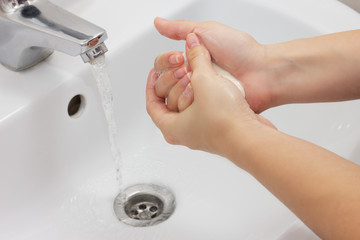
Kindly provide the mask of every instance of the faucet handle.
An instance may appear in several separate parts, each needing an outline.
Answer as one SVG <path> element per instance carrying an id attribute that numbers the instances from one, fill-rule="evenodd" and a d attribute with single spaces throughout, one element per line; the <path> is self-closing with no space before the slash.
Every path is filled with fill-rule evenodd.
<path id="1" fill-rule="evenodd" d="M 18 9 L 24 6 L 30 5 L 31 3 L 35 1 L 36 0 L 0 0 L 0 7 L 4 12 L 9 13 L 15 12 Z"/>

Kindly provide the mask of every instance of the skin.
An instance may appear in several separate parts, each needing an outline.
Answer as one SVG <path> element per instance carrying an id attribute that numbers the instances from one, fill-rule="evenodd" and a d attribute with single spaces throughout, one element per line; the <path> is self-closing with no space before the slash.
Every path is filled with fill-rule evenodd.
<path id="1" fill-rule="evenodd" d="M 170 144 L 178 144 L 224 156 L 251 174 L 285 204 L 322 239 L 360 239 L 360 230 L 358 226 L 360 219 L 360 166 L 318 146 L 277 131 L 267 120 L 256 114 L 271 107 L 283 104 L 298 102 L 342 101 L 360 98 L 360 59 L 354 52 L 360 52 L 360 31 L 353 31 L 271 45 L 261 45 L 248 35 L 218 23 L 210 22 L 203 23 L 180 21 L 169 21 L 157 18 L 154 23 L 161 34 L 172 39 L 186 40 L 186 49 L 189 66 L 185 66 L 181 54 L 177 52 L 164 53 L 158 56 L 149 75 L 146 91 L 148 113 Z M 211 65 L 211 60 L 230 72 L 243 84 L 246 94 L 245 100 L 239 90 L 227 80 L 216 74 Z M 183 74 L 174 74 L 180 69 L 184 69 Z"/>

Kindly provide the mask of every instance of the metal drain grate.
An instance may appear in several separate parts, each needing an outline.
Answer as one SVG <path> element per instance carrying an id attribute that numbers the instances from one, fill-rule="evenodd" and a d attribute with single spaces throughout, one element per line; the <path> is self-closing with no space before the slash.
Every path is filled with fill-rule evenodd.
<path id="1" fill-rule="evenodd" d="M 125 211 L 129 217 L 138 220 L 150 220 L 156 217 L 162 213 L 163 207 L 163 202 L 158 198 L 154 196 L 146 194 L 141 194 L 137 196 L 135 196 L 128 201 L 125 205 Z"/>
<path id="2" fill-rule="evenodd" d="M 119 220 L 131 226 L 142 227 L 155 225 L 168 219 L 175 209 L 175 198 L 171 191 L 164 187 L 150 184 L 139 184 L 128 188 L 123 192 L 122 192 L 115 198 L 114 205 L 114 211 Z"/>

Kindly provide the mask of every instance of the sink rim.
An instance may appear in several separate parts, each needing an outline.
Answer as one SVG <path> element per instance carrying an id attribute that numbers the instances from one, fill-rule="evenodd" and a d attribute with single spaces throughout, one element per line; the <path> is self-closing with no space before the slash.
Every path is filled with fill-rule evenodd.
<path id="1" fill-rule="evenodd" d="M 43 70 L 48 73 L 50 73 L 53 71 L 58 71 L 60 76 L 58 82 L 56 82 L 57 86 L 49 83 L 46 87 L 42 86 L 41 92 L 40 90 L 36 93 L 34 92 L 29 98 L 33 97 L 38 100 L 35 101 L 41 101 L 44 99 L 48 99 L 49 96 L 53 96 L 52 94 L 59 91 L 64 88 L 71 86 L 67 78 L 74 77 L 78 79 L 79 83 L 82 82 L 81 79 L 84 75 L 84 72 L 87 71 L 87 66 L 82 65 L 80 69 L 74 69 L 81 65 L 76 61 L 80 61 L 80 59 L 75 60 L 64 55 L 58 54 L 53 57 L 48 61 L 45 62 L 35 70 L 30 72 L 30 77 L 35 77 L 39 74 L 42 76 L 44 81 L 46 80 L 46 76 L 43 75 Z M 171 146 L 164 146 L 165 142 L 159 140 L 158 144 L 159 144 L 158 148 L 154 149 L 155 153 L 159 152 L 165 148 L 168 150 L 165 152 L 165 156 L 169 156 L 171 151 L 174 151 L 178 153 L 182 153 L 184 151 L 188 151 L 183 148 L 179 148 Z M 115 61 L 117 56 L 122 53 L 123 47 L 120 45 L 123 43 L 119 43 L 119 44 L 110 57 L 109 61 Z M 209 194 L 209 190 L 203 189 L 198 193 L 195 191 L 191 191 L 191 194 L 195 195 L 198 194 Z M 20 78 L 24 80 L 28 78 L 27 73 L 16 75 Z M 192 153 L 191 156 L 198 156 L 203 158 L 209 156 L 198 153 Z M 188 196 L 184 196 L 181 198 L 180 196 L 180 207 L 183 202 L 188 200 Z M 168 168 L 174 172 L 176 167 L 179 167 L 179 165 L 175 165 Z M 159 138 L 159 132 L 156 132 L 152 127 L 151 131 L 154 130 L 153 134 Z M 11 118 L 9 118 L 9 122 L 12 119 L 16 119 L 19 113 L 17 113 Z M 58 70 L 57 67 L 66 65 L 65 69 Z M 158 162 L 153 164 L 160 168 L 162 163 Z M 186 176 L 186 174 L 182 173 L 180 168 L 179 172 L 179 176 Z M 136 161 L 136 157 L 132 156 L 125 156 L 128 157 Z M 287 1 L 282 0 L 278 0 L 277 3 L 279 4 Z M 216 162 L 218 157 L 213 157 L 212 161 Z M 230 170 L 230 163 L 224 163 Z M 194 167 L 201 168 L 200 164 L 195 164 Z M 102 175 L 103 173 L 102 171 L 99 175 L 93 176 L 96 178 Z M 149 26 L 146 27 L 147 31 L 150 30 L 150 25 L 152 24 L 148 24 Z M 151 168 L 151 167 L 156 168 L 149 164 L 145 166 Z M 235 175 L 242 170 L 231 170 L 236 171 Z M 264 0 L 258 0 L 257 3 L 264 2 Z M 28 111 L 32 106 L 28 106 L 26 110 Z M 150 151 L 145 149 L 144 152 L 149 153 Z M 205 209 L 210 206 L 201 206 Z M 170 187 L 176 191 L 177 191 L 177 188 Z M 205 186 L 207 184 L 204 182 L 201 183 Z M 142 160 L 138 160 L 138 162 L 143 163 Z M 305 4 L 311 1 L 306 0 Z M 121 38 L 118 35 L 115 39 Z M 190 185 L 192 183 L 185 182 Z M 144 157 L 140 154 L 139 152 L 140 157 Z M 0 124 L 0 129 L 2 126 L 0 122 Z M 156 160 L 155 156 L 152 158 Z M 14 74 L 8 74 L 9 76 Z M 36 95 L 40 93 L 40 96 Z M 179 149 L 176 151 L 173 149 Z M 142 172 L 138 172 L 139 175 Z M 147 179 L 150 179 L 149 175 Z M 135 179 L 132 179 L 129 183 Z M 87 187 L 86 183 L 84 187 Z M 77 188 L 75 191 L 77 194 Z M 163 225 L 168 227 L 169 225 Z M 156 229 L 162 229 L 160 227 Z M 154 227 L 153 231 L 156 231 Z M 193 3 L 198 2 L 197 0 Z M 59 63 L 63 60 L 64 62 Z M 63 77 L 65 79 L 60 79 Z M 215 166 L 217 164 L 212 164 Z M 192 169 L 187 169 L 190 171 Z M 196 172 L 191 172 L 194 174 Z M 150 121 L 149 119 L 146 121 Z M 66 66 L 71 65 L 73 66 Z M 246 2 L 248 1 L 243 1 Z M 116 57 L 115 55 L 116 52 Z M 42 81 L 37 81 L 40 82 Z M 144 90 L 139 90 L 142 91 Z M 190 155 L 185 155 L 188 156 Z M 109 165 L 112 163 L 108 164 Z M 247 180 L 250 181 L 252 180 Z"/>

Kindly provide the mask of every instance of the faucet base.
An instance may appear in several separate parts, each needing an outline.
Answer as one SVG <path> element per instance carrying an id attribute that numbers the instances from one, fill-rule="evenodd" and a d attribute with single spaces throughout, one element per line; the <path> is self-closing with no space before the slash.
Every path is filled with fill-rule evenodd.
<path id="1" fill-rule="evenodd" d="M 34 66 L 43 61 L 51 55 L 54 51 L 49 49 L 39 48 L 32 48 L 25 54 L 23 55 L 27 57 L 25 57 L 21 59 L 21 63 L 20 63 L 9 65 L 3 62 L 0 62 L 3 66 L 13 71 L 19 72 L 25 70 Z"/>
<path id="2" fill-rule="evenodd" d="M 105 30 L 51 3 L 47 0 L 0 0 L 0 27 L 1 31 L 0 44 L 0 62 L 7 66 L 12 70 L 19 71 L 29 68 L 44 60 L 51 54 L 53 50 L 62 52 L 72 56 L 82 55 L 83 60 L 87 62 L 104 54 L 107 50 L 104 41 L 108 38 Z"/>

